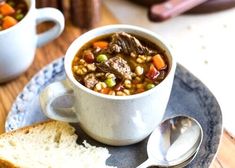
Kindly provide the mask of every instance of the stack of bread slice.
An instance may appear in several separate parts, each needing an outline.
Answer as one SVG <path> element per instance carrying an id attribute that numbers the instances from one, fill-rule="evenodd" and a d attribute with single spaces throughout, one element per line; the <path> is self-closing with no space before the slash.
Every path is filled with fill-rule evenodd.
<path id="1" fill-rule="evenodd" d="M 49 121 L 30 126 L 11 132 L 0 135 L 0 168 L 95 168 L 105 168 L 111 167 L 106 165 L 106 160 L 110 155 L 106 148 L 92 146 L 85 142 L 81 145 L 76 144 L 77 136 L 75 133 L 75 129 L 67 123 L 56 121 Z"/>

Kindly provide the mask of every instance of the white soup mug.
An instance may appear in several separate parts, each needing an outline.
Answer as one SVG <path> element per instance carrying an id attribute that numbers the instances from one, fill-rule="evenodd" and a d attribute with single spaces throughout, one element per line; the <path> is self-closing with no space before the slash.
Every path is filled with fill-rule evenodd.
<path id="1" fill-rule="evenodd" d="M 82 129 L 91 137 L 100 142 L 111 145 L 119 146 L 133 144 L 139 142 L 148 136 L 162 120 L 170 95 L 176 66 L 176 62 L 169 48 L 159 35 L 143 28 L 129 25 L 110 25 L 91 30 L 76 39 L 71 45 L 67 51 L 64 64 L 67 77 L 67 80 L 53 83 L 46 87 L 40 96 L 41 107 L 45 114 L 50 118 L 67 122 L 78 122 Z M 78 82 L 73 75 L 72 68 L 73 59 L 80 48 L 89 41 L 97 37 L 122 31 L 142 37 L 158 45 L 160 48 L 164 50 L 169 61 L 169 73 L 163 81 L 155 87 L 145 92 L 127 96 L 116 96 L 101 94 L 87 88 Z M 73 106 L 70 108 L 65 108 L 61 109 L 54 106 L 56 98 L 67 95 L 64 101 L 72 101 Z"/>
<path id="2" fill-rule="evenodd" d="M 41 46 L 45 44 L 59 36 L 62 32 L 64 28 L 64 17 L 62 13 L 58 10 L 54 8 L 49 8 L 35 9 L 35 0 L 25 0 L 28 6 L 28 11 L 24 18 L 18 23 L 12 27 L 5 30 L 0 31 L 0 83 L 11 79 L 17 76 L 26 70 L 31 64 L 34 58 L 36 48 Z M 45 32 L 38 34 L 36 32 L 36 26 L 41 23 L 47 21 L 51 21 L 55 23 L 55 26 Z"/>

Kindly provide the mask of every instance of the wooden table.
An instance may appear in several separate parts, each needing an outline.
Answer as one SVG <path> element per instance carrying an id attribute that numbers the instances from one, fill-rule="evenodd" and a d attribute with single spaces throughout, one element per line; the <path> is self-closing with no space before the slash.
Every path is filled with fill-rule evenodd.
<path id="1" fill-rule="evenodd" d="M 62 35 L 57 39 L 52 42 L 41 48 L 37 49 L 35 59 L 33 63 L 27 71 L 16 79 L 9 82 L 5 84 L 0 84 L 0 133 L 4 132 L 4 125 L 6 117 L 17 95 L 21 92 L 23 88 L 36 72 L 37 72 L 43 67 L 55 59 L 65 54 L 66 50 L 73 40 L 79 36 L 84 31 L 73 26 L 68 22 Z M 224 131 L 221 141 L 220 148 L 219 146 L 218 154 L 210 168 L 235 168 L 235 159 L 233 158 L 235 154 L 235 140 L 229 135 L 227 131 Z M 102 17 L 100 25 L 104 25 L 118 23 L 115 17 L 104 7 L 102 7 Z"/>

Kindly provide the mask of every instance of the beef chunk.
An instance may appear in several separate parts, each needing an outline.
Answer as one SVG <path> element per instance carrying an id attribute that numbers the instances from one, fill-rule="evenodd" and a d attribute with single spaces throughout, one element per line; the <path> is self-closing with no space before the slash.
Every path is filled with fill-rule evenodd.
<path id="1" fill-rule="evenodd" d="M 116 44 L 112 42 L 110 45 L 110 51 L 112 54 L 113 50 L 115 53 L 120 53 L 122 51 L 122 47 L 117 44 Z"/>
<path id="2" fill-rule="evenodd" d="M 96 78 L 95 74 L 93 73 L 89 73 L 91 74 L 87 74 L 84 78 L 84 83 L 87 88 L 92 89 L 93 89 L 95 85 L 99 82 Z"/>
<path id="3" fill-rule="evenodd" d="M 86 62 L 89 63 L 93 63 L 94 61 L 94 55 L 91 50 L 85 50 L 83 53 L 83 57 Z"/>
<path id="4" fill-rule="evenodd" d="M 139 40 L 129 34 L 128 34 L 124 32 L 119 32 L 121 33 L 115 33 L 112 37 L 111 44 L 110 42 L 109 48 L 109 52 L 112 53 L 118 53 L 122 52 L 129 55 L 132 53 L 136 55 L 152 55 L 156 53 L 155 51 L 149 49 L 141 44 Z"/>
<path id="5" fill-rule="evenodd" d="M 116 57 L 113 57 L 106 61 L 107 62 L 97 64 L 97 67 L 104 72 L 109 72 L 115 74 L 116 76 L 117 77 L 121 79 L 131 79 L 131 75 L 132 73 L 130 67 L 127 63 L 123 58 L 119 56 L 114 56 Z"/>

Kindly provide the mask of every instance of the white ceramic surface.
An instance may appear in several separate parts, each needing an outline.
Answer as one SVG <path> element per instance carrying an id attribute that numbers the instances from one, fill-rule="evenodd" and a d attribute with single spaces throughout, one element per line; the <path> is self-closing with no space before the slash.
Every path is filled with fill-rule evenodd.
<path id="1" fill-rule="evenodd" d="M 115 145 L 127 145 L 139 142 L 148 136 L 159 123 L 162 119 L 168 102 L 172 86 L 176 66 L 176 62 L 169 48 L 159 35 L 145 29 L 139 27 L 127 25 L 113 25 L 111 26 L 107 26 L 95 29 L 84 34 L 74 41 L 68 50 L 65 56 L 65 70 L 68 80 L 71 85 L 72 89 L 68 89 L 69 85 L 65 83 L 55 83 L 46 88 L 42 93 L 40 99 L 43 111 L 50 118 L 66 121 L 72 121 L 70 122 L 78 121 L 83 130 L 89 135 L 95 139 L 106 144 Z M 74 77 L 71 70 L 72 61 L 77 52 L 85 43 L 98 36 L 112 33 L 122 31 L 123 31 L 141 36 L 155 43 L 165 51 L 170 63 L 169 68 L 169 73 L 167 76 L 159 85 L 152 89 L 139 94 L 127 96 L 114 96 L 97 93 L 87 88 L 78 82 Z M 57 110 L 51 106 L 52 102 L 58 97 L 64 94 L 69 94 L 72 90 L 75 98 L 74 108 L 67 110 L 76 112 L 77 119 L 73 115 L 69 118 L 58 114 Z"/>
<path id="2" fill-rule="evenodd" d="M 2 31 L 0 31 L 0 83 L 8 80 L 13 78 L 17 76 L 26 70 L 31 64 L 34 58 L 36 48 L 41 46 L 50 41 L 54 39 L 60 35 L 64 28 L 64 18 L 62 14 L 59 10 L 53 8 L 49 8 L 35 9 L 35 0 L 26 0 L 27 4 L 28 4 L 29 10 L 26 15 L 19 23 L 12 27 Z M 55 26 L 47 31 L 40 34 L 36 34 L 36 25 L 45 21 L 51 21 L 55 23 Z"/>
<path id="3" fill-rule="evenodd" d="M 163 120 L 177 116 L 189 116 L 197 120 L 202 125 L 203 133 L 203 141 L 196 157 L 186 168 L 208 168 L 216 155 L 219 143 L 221 138 L 223 126 L 221 109 L 213 94 L 208 89 L 205 85 L 186 69 L 178 63 L 177 66 L 172 90 L 170 98 Z M 43 114 L 39 101 L 39 95 L 44 88 L 53 82 L 62 80 L 66 78 L 64 67 L 64 56 L 43 67 L 37 74 L 36 73 L 26 85 L 14 102 L 6 120 L 5 129 L 7 132 L 39 122 L 42 122 L 49 119 Z M 110 151 L 111 157 L 106 161 L 107 165 L 120 167 L 121 168 L 134 168 L 136 167 L 147 159 L 146 145 L 147 145 L 148 138 L 139 143 L 123 147 L 116 147 L 105 145 L 105 147 Z M 104 145 L 92 139 L 83 132 L 79 126 L 79 124 L 71 124 L 75 127 L 77 135 L 79 135 L 78 142 L 80 145 L 85 140 L 92 145 L 99 147 Z"/>

